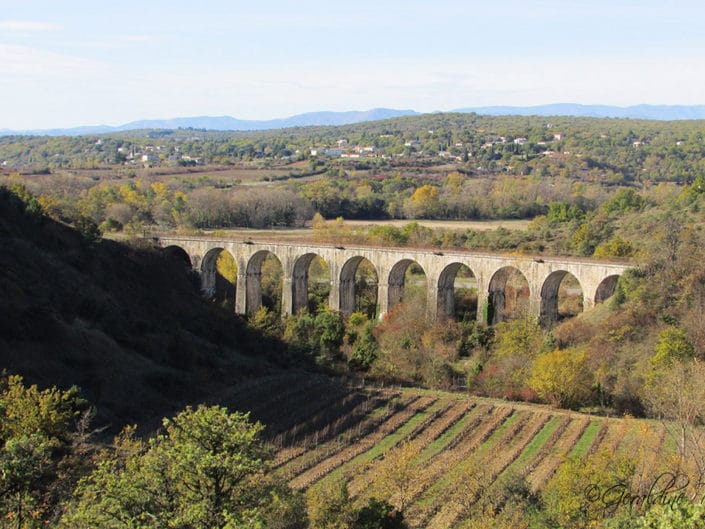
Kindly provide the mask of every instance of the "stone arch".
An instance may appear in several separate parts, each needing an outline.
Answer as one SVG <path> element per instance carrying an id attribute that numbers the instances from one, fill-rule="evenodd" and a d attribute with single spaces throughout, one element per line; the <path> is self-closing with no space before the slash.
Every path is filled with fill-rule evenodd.
<path id="1" fill-rule="evenodd" d="M 426 273 L 423 268 L 415 261 L 411 259 L 403 259 L 394 264 L 388 276 L 388 311 L 390 311 L 404 299 L 404 295 L 408 273 L 414 268 L 420 270 L 426 278 Z M 424 287 L 424 299 L 426 293 Z"/>
<path id="2" fill-rule="evenodd" d="M 614 294 L 616 289 L 617 283 L 620 276 L 615 274 L 608 276 L 601 281 L 596 290 L 595 297 L 594 299 L 595 303 L 601 303 L 603 302 Z"/>
<path id="3" fill-rule="evenodd" d="M 176 262 L 183 263 L 187 270 L 192 270 L 192 265 L 191 258 L 186 251 L 181 247 L 177 245 L 170 245 L 163 248 L 163 254 L 169 259 Z"/>
<path id="4" fill-rule="evenodd" d="M 564 270 L 559 270 L 551 273 L 545 279 L 541 289 L 540 321 L 542 326 L 550 326 L 557 321 L 562 318 L 574 316 L 583 310 L 583 302 L 584 290 L 578 279 L 572 274 Z M 576 284 L 579 289 L 579 293 L 570 291 Z M 569 297 L 573 298 L 572 301 L 567 301 Z"/>
<path id="5" fill-rule="evenodd" d="M 200 275 L 201 273 L 201 289 L 204 295 L 209 298 L 215 298 L 218 286 L 223 286 L 222 281 L 218 280 L 217 260 L 222 251 L 226 251 L 221 247 L 215 247 L 208 250 L 201 260 Z"/>
<path id="6" fill-rule="evenodd" d="M 372 307 L 360 307 L 362 301 L 360 298 L 362 294 L 368 295 L 374 298 L 374 303 L 371 299 L 367 302 L 376 305 L 377 301 L 377 284 L 379 276 L 377 270 L 369 260 L 361 256 L 355 256 L 346 261 L 341 270 L 339 288 L 340 310 L 344 315 L 349 315 L 358 310 L 362 310 L 372 317 L 375 311 Z M 357 273 L 362 265 L 374 272 L 374 282 L 372 283 L 366 278 L 360 278 Z M 363 288 L 365 292 L 360 292 Z"/>
<path id="7" fill-rule="evenodd" d="M 281 260 L 274 253 L 267 250 L 260 250 L 251 256 L 247 262 L 246 271 L 246 314 L 252 314 L 258 311 L 260 307 L 265 306 L 269 309 L 275 311 L 281 311 L 283 271 Z M 273 267 L 272 273 L 278 273 L 279 277 L 267 277 L 268 281 L 267 288 L 263 288 L 263 267 L 268 261 Z"/>
<path id="8" fill-rule="evenodd" d="M 292 300 L 293 306 L 291 311 L 295 314 L 302 310 L 311 310 L 310 301 L 311 282 L 310 273 L 311 265 L 320 262 L 325 269 L 328 277 L 315 277 L 319 284 L 323 285 L 327 284 L 327 292 L 321 292 L 319 297 L 327 298 L 329 294 L 331 281 L 330 274 L 330 267 L 322 257 L 315 253 L 307 253 L 297 258 L 293 266 L 292 285 Z"/>
<path id="9" fill-rule="evenodd" d="M 456 310 L 458 304 L 459 298 L 456 286 L 456 279 L 459 273 L 463 276 L 467 277 L 471 277 L 475 279 L 474 306 L 472 300 L 468 300 L 468 310 L 465 311 L 467 316 L 473 319 L 477 319 L 477 297 L 476 274 L 466 265 L 459 262 L 454 262 L 444 268 L 439 277 L 437 288 L 437 320 L 443 320 L 457 317 Z M 473 287 L 459 287 L 470 291 Z"/>
<path id="10" fill-rule="evenodd" d="M 529 284 L 527 279 L 519 269 L 513 266 L 504 266 L 496 271 L 490 280 L 488 292 L 488 312 L 487 317 L 488 323 L 492 324 L 516 318 L 528 312 L 529 308 Z"/>

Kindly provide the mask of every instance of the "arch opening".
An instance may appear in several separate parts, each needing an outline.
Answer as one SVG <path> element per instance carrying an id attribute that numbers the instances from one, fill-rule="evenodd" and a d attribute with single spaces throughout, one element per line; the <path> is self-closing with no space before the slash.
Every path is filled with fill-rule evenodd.
<path id="1" fill-rule="evenodd" d="M 438 320 L 453 319 L 460 321 L 477 320 L 478 300 L 478 289 L 477 278 L 470 268 L 461 263 L 452 263 L 445 268 L 439 277 L 437 303 L 437 316 Z"/>
<path id="2" fill-rule="evenodd" d="M 389 275 L 388 282 L 388 310 L 391 310 L 401 303 L 408 305 L 414 305 L 425 312 L 427 300 L 427 280 L 425 272 L 421 266 L 415 261 L 409 259 L 405 259 L 396 263 L 393 267 Z"/>
<path id="3" fill-rule="evenodd" d="M 525 317 L 529 311 L 529 295 L 530 291 L 528 281 L 520 270 L 512 266 L 505 266 L 494 273 L 490 281 L 488 295 L 487 319 L 488 323 L 493 324 L 503 321 Z"/>
<path id="4" fill-rule="evenodd" d="M 605 301 L 611 297 L 615 292 L 620 275 L 611 275 L 602 280 L 598 286 L 596 290 L 594 302 L 597 303 L 601 303 Z"/>
<path id="5" fill-rule="evenodd" d="M 234 258 L 228 251 L 221 248 L 212 248 L 204 257 L 201 264 L 201 290 L 206 297 L 226 307 L 234 309 L 237 278 L 237 265 Z"/>
<path id="6" fill-rule="evenodd" d="M 172 261 L 177 262 L 183 265 L 187 270 L 192 271 L 192 266 L 191 259 L 187 252 L 181 247 L 176 245 L 171 245 L 163 248 L 163 253 L 166 258 Z"/>
<path id="7" fill-rule="evenodd" d="M 540 321 L 542 326 L 549 327 L 562 320 L 576 316 L 583 311 L 583 290 L 577 278 L 572 274 L 566 271 L 559 270 L 551 273 L 543 283 L 541 291 L 541 300 Z"/>
<path id="8" fill-rule="evenodd" d="M 310 253 L 300 257 L 294 265 L 292 282 L 293 314 L 303 311 L 314 313 L 328 306 L 331 287 L 331 277 L 329 267 L 325 260 L 316 254 Z"/>
<path id="9" fill-rule="evenodd" d="M 362 312 L 370 318 L 374 318 L 377 312 L 378 280 L 378 275 L 373 263 L 361 256 L 357 256 L 350 259 L 343 265 L 340 276 L 340 311 L 347 316 L 355 312 Z"/>
<path id="10" fill-rule="evenodd" d="M 281 313 L 283 278 L 283 270 L 280 260 L 273 253 L 266 250 L 261 250 L 253 255 L 247 263 L 246 276 L 246 313 L 251 314 L 255 313 L 263 306 L 273 312 Z"/>

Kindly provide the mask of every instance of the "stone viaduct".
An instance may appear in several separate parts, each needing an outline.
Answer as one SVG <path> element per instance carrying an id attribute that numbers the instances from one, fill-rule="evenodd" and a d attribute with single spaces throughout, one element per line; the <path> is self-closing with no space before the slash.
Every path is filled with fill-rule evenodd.
<path id="1" fill-rule="evenodd" d="M 574 276 L 582 289 L 584 310 L 612 296 L 619 275 L 632 266 L 627 265 L 559 257 L 540 257 L 473 253 L 460 250 L 445 250 L 328 245 L 311 243 L 237 241 L 211 238 L 167 236 L 154 238 L 159 245 L 188 259 L 189 265 L 200 274 L 202 291 L 207 295 L 215 294 L 216 260 L 221 251 L 228 251 L 238 264 L 235 311 L 240 314 L 254 313 L 262 304 L 261 267 L 266 255 L 273 254 L 279 261 L 283 271 L 282 314 L 292 314 L 307 306 L 309 265 L 316 256 L 320 256 L 328 266 L 330 277 L 329 308 L 349 314 L 355 311 L 355 273 L 361 261 L 366 258 L 375 268 L 377 275 L 377 304 L 380 318 L 402 300 L 404 289 L 405 272 L 413 262 L 421 267 L 426 275 L 428 317 L 435 320 L 454 316 L 454 284 L 457 272 L 463 264 L 470 269 L 477 283 L 478 305 L 478 320 L 483 318 L 483 306 L 491 305 L 497 313 L 503 308 L 508 279 L 518 271 L 528 283 L 528 310 L 544 324 L 557 320 L 558 311 L 558 289 L 566 274 Z"/>

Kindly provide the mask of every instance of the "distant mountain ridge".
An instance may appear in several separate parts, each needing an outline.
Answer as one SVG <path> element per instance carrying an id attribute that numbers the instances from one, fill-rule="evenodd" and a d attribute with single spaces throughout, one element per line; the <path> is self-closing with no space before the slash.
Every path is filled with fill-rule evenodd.
<path id="1" fill-rule="evenodd" d="M 120 126 L 109 126 L 105 125 L 76 127 L 72 128 L 16 131 L 5 129 L 0 129 L 0 135 L 16 135 L 20 134 L 58 136 L 64 135 L 73 136 L 127 131 L 145 129 L 170 129 L 187 128 L 230 131 L 256 131 L 282 129 L 292 127 L 315 126 L 332 126 L 379 120 L 411 115 L 419 115 L 417 111 L 377 108 L 372 110 L 339 112 L 327 111 L 306 113 L 285 118 L 268 120 L 242 120 L 227 116 L 206 116 L 145 120 L 134 121 Z"/>
<path id="2" fill-rule="evenodd" d="M 138 120 L 119 126 L 98 125 L 56 129 L 20 130 L 0 129 L 0 135 L 24 135 L 71 136 L 99 134 L 145 129 L 170 129 L 187 128 L 229 131 L 258 131 L 310 126 L 335 126 L 407 116 L 420 115 L 418 111 L 381 108 L 367 110 L 340 112 L 328 111 L 304 113 L 286 118 L 267 120 L 243 120 L 227 116 L 203 116 L 166 119 Z M 474 113 L 486 115 L 516 115 L 563 116 L 660 120 L 688 120 L 705 119 L 705 105 L 639 105 L 624 107 L 601 105 L 587 105 L 566 103 L 533 106 L 491 106 L 459 108 L 449 112 Z"/>

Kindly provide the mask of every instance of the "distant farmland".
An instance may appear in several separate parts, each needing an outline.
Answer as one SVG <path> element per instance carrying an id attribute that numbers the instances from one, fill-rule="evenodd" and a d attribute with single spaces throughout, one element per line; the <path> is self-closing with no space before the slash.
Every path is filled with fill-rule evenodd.
<path id="1" fill-rule="evenodd" d="M 413 222 L 431 228 L 440 228 L 450 230 L 471 230 L 482 231 L 493 230 L 501 227 L 511 230 L 525 230 L 530 220 L 511 219 L 513 220 L 462 221 L 408 220 L 382 220 L 378 221 L 356 220 L 344 220 L 342 225 L 357 228 L 361 228 L 384 225 L 400 227 Z M 252 229 L 240 228 L 216 230 L 207 230 L 203 233 L 225 238 L 240 238 L 256 240 L 304 240 L 313 238 L 313 230 L 309 227 L 295 228 Z"/>

